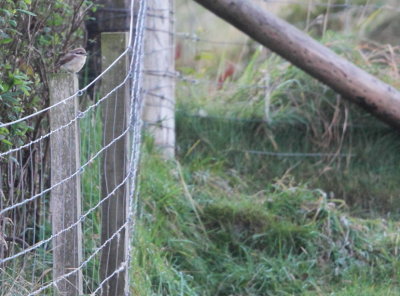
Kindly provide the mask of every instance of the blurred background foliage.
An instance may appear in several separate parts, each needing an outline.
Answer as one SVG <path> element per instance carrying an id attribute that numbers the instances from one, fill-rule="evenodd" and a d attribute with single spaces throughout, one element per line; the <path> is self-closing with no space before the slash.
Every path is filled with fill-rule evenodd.
<path id="1" fill-rule="evenodd" d="M 217 24 L 223 34 L 209 42 L 211 37 L 219 35 L 212 29 L 214 22 L 210 19 L 204 20 L 206 13 L 200 9 L 197 18 L 201 20 L 198 30 L 191 30 L 200 37 L 198 42 L 178 39 L 193 56 L 192 64 L 186 62 L 185 57 L 177 62 L 178 70 L 194 79 L 195 84 L 184 80 L 178 86 L 177 123 L 178 148 L 180 159 L 193 163 L 219 155 L 226 169 L 235 169 L 246 177 L 251 174 L 255 193 L 260 185 L 278 179 L 288 174 L 293 175 L 299 182 L 323 189 L 334 197 L 343 199 L 351 205 L 354 212 L 370 215 L 372 210 L 397 215 L 399 202 L 397 185 L 399 160 L 395 153 L 400 143 L 396 132 L 356 106 L 349 103 L 327 87 L 268 50 L 259 46 L 227 25 Z M 390 7 L 396 3 L 377 1 L 334 1 L 300 2 L 293 4 L 280 3 L 281 9 L 274 8 L 292 23 L 298 15 L 304 30 L 307 26 L 307 17 L 310 23 L 320 15 L 327 15 L 328 24 L 324 29 L 322 24 L 313 24 L 323 31 L 314 36 L 323 44 L 363 69 L 395 87 L 400 88 L 398 67 L 400 51 L 392 37 L 393 44 L 377 43 L 370 34 L 382 24 L 378 20 L 393 13 Z M 350 26 L 330 27 L 331 17 L 340 12 L 345 16 L 341 21 L 349 20 Z M 183 23 L 177 27 L 190 30 L 192 25 L 188 27 Z M 272 10 L 275 1 L 268 6 Z"/>

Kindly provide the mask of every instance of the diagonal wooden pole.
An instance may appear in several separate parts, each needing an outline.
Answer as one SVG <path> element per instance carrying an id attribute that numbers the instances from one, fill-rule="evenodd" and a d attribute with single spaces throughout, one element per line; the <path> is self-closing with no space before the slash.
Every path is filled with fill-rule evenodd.
<path id="1" fill-rule="evenodd" d="M 350 101 L 355 103 L 393 127 L 400 130 L 400 92 L 391 86 L 364 71 L 319 43 L 298 29 L 281 19 L 267 12 L 249 0 L 194 0 L 251 37 L 289 61 L 309 74 L 327 85 Z"/>

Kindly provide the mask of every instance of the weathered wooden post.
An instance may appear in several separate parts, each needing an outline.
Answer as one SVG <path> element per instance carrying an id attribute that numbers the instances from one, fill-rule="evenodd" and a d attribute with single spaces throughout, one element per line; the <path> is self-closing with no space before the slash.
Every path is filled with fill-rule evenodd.
<path id="1" fill-rule="evenodd" d="M 146 22 L 146 38 L 144 42 L 144 54 L 143 67 L 144 77 L 143 81 L 144 97 L 144 102 L 143 119 L 151 134 L 153 135 L 155 143 L 160 149 L 165 158 L 173 158 L 175 154 L 175 69 L 174 23 L 173 16 L 173 0 L 148 0 Z"/>
<path id="2" fill-rule="evenodd" d="M 103 146 L 107 145 L 113 141 L 125 131 L 128 123 L 130 94 L 128 82 L 116 91 L 105 101 L 103 111 Z M 126 135 L 115 142 L 105 151 L 103 163 L 102 190 L 103 199 L 120 184 L 124 180 L 127 175 L 128 145 L 129 144 L 128 133 Z M 102 204 L 102 231 L 101 238 L 102 244 L 118 231 L 127 221 L 127 217 L 129 192 L 127 183 L 124 184 L 108 199 Z M 103 248 L 101 256 L 101 268 L 100 272 L 102 281 L 108 277 L 125 262 L 127 257 L 126 250 L 126 244 L 129 243 L 125 228 Z M 101 33 L 102 68 L 105 69 L 125 50 L 129 37 L 129 33 L 124 33 Z M 108 93 L 125 79 L 128 72 L 129 56 L 127 55 L 102 77 L 101 94 L 103 96 Z M 128 282 L 126 269 L 125 271 L 114 275 L 103 285 L 101 295 L 106 296 L 120 296 L 124 295 L 125 286 Z"/>
<path id="3" fill-rule="evenodd" d="M 51 186 L 55 186 L 51 191 L 51 198 L 50 207 L 52 218 L 52 229 L 53 235 L 68 227 L 78 220 L 81 214 L 81 204 L 80 179 L 79 174 L 58 185 L 58 183 L 74 174 L 80 168 L 79 129 L 77 119 L 70 125 L 52 133 L 50 137 L 51 161 Z M 82 260 L 82 233 L 81 224 L 78 225 L 54 237 L 52 242 L 53 252 L 53 279 L 55 280 L 67 273 L 77 269 Z M 50 104 L 52 105 L 57 103 L 72 95 L 78 91 L 78 80 L 76 74 L 54 74 L 51 78 L 49 83 L 50 93 Z M 76 97 L 55 107 L 50 110 L 50 127 L 52 131 L 71 122 L 78 115 L 78 98 Z M 65 296 L 82 295 L 82 274 L 80 270 L 56 283 L 57 295 Z"/>
<path id="4" fill-rule="evenodd" d="M 107 68 L 126 48 L 129 39 L 128 34 L 130 27 L 130 7 L 138 2 L 129 0 L 99 0 L 95 2 L 101 6 L 94 14 L 94 21 L 87 23 L 89 37 L 98 41 L 92 51 L 101 52 L 101 70 Z M 123 296 L 128 284 L 128 270 L 111 275 L 127 259 L 127 252 L 128 236 L 125 228 L 103 248 L 100 261 L 100 281 L 104 283 L 100 295 L 105 296 Z M 126 84 L 111 95 L 103 104 L 103 144 L 107 145 L 124 131 L 127 124 L 129 108 L 128 104 L 129 98 L 129 83 Z M 109 147 L 104 154 L 102 172 L 102 197 L 106 198 L 126 176 L 127 172 L 128 138 L 124 136 Z M 127 220 L 128 202 L 128 185 L 123 185 L 102 204 L 101 240 L 102 244 L 115 234 Z M 104 96 L 124 80 L 127 73 L 127 55 L 102 77 L 100 95 Z"/>

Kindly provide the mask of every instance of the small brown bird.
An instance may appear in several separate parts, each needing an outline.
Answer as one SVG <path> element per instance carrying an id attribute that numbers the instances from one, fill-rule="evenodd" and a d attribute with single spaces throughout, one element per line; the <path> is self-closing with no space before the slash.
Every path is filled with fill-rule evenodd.
<path id="1" fill-rule="evenodd" d="M 83 67 L 86 61 L 87 54 L 85 49 L 80 47 L 70 51 L 61 58 L 58 64 L 58 66 L 62 69 L 72 73 L 78 73 Z"/>

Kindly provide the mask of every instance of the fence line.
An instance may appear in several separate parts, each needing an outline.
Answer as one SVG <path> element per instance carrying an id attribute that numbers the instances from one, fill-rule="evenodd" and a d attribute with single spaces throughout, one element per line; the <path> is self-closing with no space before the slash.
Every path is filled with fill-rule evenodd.
<path id="1" fill-rule="evenodd" d="M 290 152 L 275 152 L 269 151 L 247 150 L 241 150 L 235 149 L 227 152 L 237 152 L 268 156 L 285 157 L 294 157 L 298 158 L 309 157 L 314 157 L 318 158 L 325 157 L 351 157 L 356 156 L 356 154 L 350 153 L 312 153 Z"/>
<path id="2" fill-rule="evenodd" d="M 25 295 L 39 295 L 50 289 L 57 289 L 56 284 L 75 274 L 86 270 L 84 276 L 85 281 L 84 294 L 100 293 L 104 295 L 105 288 L 115 276 L 129 270 L 131 255 L 131 245 L 127 246 L 128 253 L 125 254 L 122 262 L 104 278 L 100 279 L 97 274 L 96 268 L 98 257 L 109 244 L 117 239 L 117 244 L 123 244 L 119 239 L 121 232 L 126 232 L 127 240 L 131 242 L 134 229 L 138 196 L 137 175 L 139 165 L 142 122 L 140 118 L 142 106 L 142 93 L 140 80 L 142 79 L 141 63 L 143 59 L 143 48 L 144 22 L 146 15 L 146 0 L 132 2 L 130 12 L 129 41 L 121 54 L 115 59 L 97 76 L 85 86 L 71 95 L 54 104 L 30 114 L 6 123 L 0 123 L 0 128 L 7 128 L 64 105 L 72 99 L 83 95 L 86 90 L 95 85 L 108 73 L 120 65 L 123 59 L 129 59 L 127 66 L 127 74 L 101 97 L 82 111 L 78 111 L 71 119 L 61 125 L 49 130 L 35 138 L 4 151 L 0 151 L 0 157 L 13 159 L 18 153 L 17 177 L 25 174 L 22 159 L 26 150 L 35 152 L 35 145 L 45 146 L 48 139 L 57 133 L 77 123 L 89 125 L 96 129 L 100 128 L 97 123 L 90 120 L 96 117 L 104 103 L 117 96 L 118 91 L 123 88 L 131 87 L 130 100 L 131 108 L 128 114 L 126 127 L 108 142 L 95 150 L 92 146 L 79 163 L 79 167 L 66 177 L 51 185 L 38 187 L 39 191 L 18 199 L 6 199 L 6 203 L 0 203 L 0 247 L 3 251 L 3 238 L 12 235 L 14 243 L 9 246 L 5 245 L 7 253 L 3 258 L 0 252 L 0 296 L 9 293 L 15 295 L 17 290 L 24 290 Z M 91 198 L 83 202 L 86 207 L 73 223 L 64 226 L 58 231 L 50 235 L 38 233 L 45 230 L 48 213 L 47 196 L 56 188 L 62 184 L 79 176 L 88 179 L 100 166 L 100 161 L 105 153 L 121 140 L 125 139 L 130 134 L 132 138 L 130 152 L 127 156 L 129 160 L 129 168 L 122 180 L 103 197 L 97 200 Z M 57 238 L 81 224 L 87 232 L 84 234 L 86 243 L 93 245 L 93 249 L 85 248 L 85 253 L 78 267 L 54 278 L 49 277 L 46 271 L 51 266 L 51 252 L 48 248 Z M 87 235 L 96 237 L 99 233 L 91 232 L 95 224 L 93 220 L 103 205 L 110 200 L 114 199 L 117 192 L 124 187 L 128 188 L 129 202 L 127 209 L 128 215 L 122 225 L 106 240 L 100 244 L 98 239 L 90 239 Z M 37 235 L 31 238 L 27 236 L 21 240 L 12 223 L 18 213 L 29 212 L 32 207 L 33 213 L 24 217 Z M 26 288 L 18 284 L 7 285 L 8 281 L 16 271 L 15 268 L 17 261 L 33 263 L 26 273 L 30 273 L 31 283 L 25 282 Z M 91 184 L 89 189 L 83 192 L 87 196 L 101 196 Z M 97 143 L 91 134 L 82 136 L 93 143 Z M 38 164 L 42 171 L 45 166 L 43 162 Z M 19 247 L 14 244 L 20 241 L 24 244 Z M 44 180 L 44 175 L 40 175 L 39 179 Z M 125 286 L 125 293 L 130 294 Z M 82 190 L 87 185 L 82 184 Z M 137 10 L 134 3 L 138 4 Z M 48 263 L 46 257 L 50 259 Z"/>

